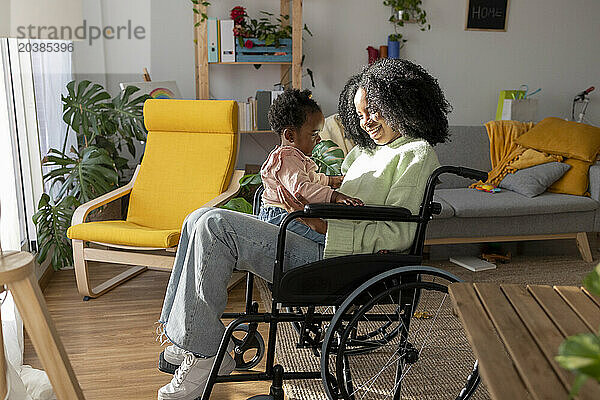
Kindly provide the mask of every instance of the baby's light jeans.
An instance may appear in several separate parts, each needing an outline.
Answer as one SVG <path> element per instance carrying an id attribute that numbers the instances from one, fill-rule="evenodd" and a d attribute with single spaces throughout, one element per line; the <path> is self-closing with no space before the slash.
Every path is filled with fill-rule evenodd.
<path id="1" fill-rule="evenodd" d="M 279 207 L 271 206 L 261 206 L 258 218 L 263 221 L 268 222 L 275 225 L 280 226 L 286 216 L 289 215 L 287 211 Z M 317 232 L 297 220 L 294 220 L 289 224 L 287 229 L 311 240 L 324 245 L 325 243 L 325 235 Z"/>
<path id="2" fill-rule="evenodd" d="M 272 281 L 279 227 L 259 220 L 255 216 L 217 208 L 203 208 L 194 211 L 185 219 L 159 322 L 163 325 L 165 334 L 172 343 L 186 350 L 205 357 L 215 356 L 225 328 L 219 319 L 224 311 L 227 301 L 227 285 L 234 268 L 238 270 L 249 271 L 268 281 Z M 323 245 L 289 231 L 287 235 L 284 268 L 292 268 L 322 259 Z"/>

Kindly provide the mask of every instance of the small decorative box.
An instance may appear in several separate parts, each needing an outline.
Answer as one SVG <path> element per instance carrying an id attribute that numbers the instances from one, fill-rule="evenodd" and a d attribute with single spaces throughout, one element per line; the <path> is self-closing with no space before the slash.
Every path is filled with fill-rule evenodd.
<path id="1" fill-rule="evenodd" d="M 273 45 L 266 46 L 264 41 L 252 38 L 244 38 L 243 40 L 245 44 L 248 40 L 252 42 L 252 47 L 241 47 L 238 39 L 236 37 L 236 62 L 254 62 L 258 63 L 263 62 L 292 62 L 292 39 L 280 39 L 277 47 Z"/>

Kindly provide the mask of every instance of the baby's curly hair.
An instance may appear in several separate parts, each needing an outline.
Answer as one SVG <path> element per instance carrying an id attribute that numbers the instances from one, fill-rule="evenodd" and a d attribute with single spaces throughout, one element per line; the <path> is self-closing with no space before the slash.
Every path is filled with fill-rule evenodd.
<path id="1" fill-rule="evenodd" d="M 280 135 L 285 128 L 292 127 L 299 130 L 305 122 L 309 114 L 315 112 L 322 112 L 321 108 L 317 102 L 311 98 L 312 94 L 310 90 L 287 89 L 275 99 L 268 112 L 268 119 L 272 130 Z"/>
<path id="2" fill-rule="evenodd" d="M 401 59 L 382 59 L 364 68 L 360 74 L 352 76 L 347 82 L 340 96 L 338 109 L 345 131 L 346 136 L 362 148 L 374 149 L 377 145 L 360 126 L 354 103 L 355 94 L 360 86 L 367 92 L 367 104 L 371 113 L 379 112 L 388 125 L 394 130 L 410 137 L 423 139 L 432 145 L 447 141 L 449 136 L 447 115 L 451 108 L 436 80 L 421 67 L 409 61 Z"/>

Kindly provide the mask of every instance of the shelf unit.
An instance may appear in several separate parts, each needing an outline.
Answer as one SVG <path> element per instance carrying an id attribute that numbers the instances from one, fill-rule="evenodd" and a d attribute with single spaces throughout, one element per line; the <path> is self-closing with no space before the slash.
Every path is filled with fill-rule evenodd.
<path id="1" fill-rule="evenodd" d="M 286 74 L 291 64 L 292 88 L 301 88 L 302 71 L 301 67 L 302 55 L 302 32 L 303 28 L 302 15 L 303 0 L 280 0 L 280 15 L 289 15 L 291 5 L 292 41 L 292 62 L 266 62 L 262 63 L 250 62 L 208 63 L 207 28 L 206 21 L 202 22 L 200 21 L 202 13 L 206 14 L 207 7 L 200 4 L 194 6 L 199 10 L 199 13 L 194 13 L 194 24 L 200 23 L 194 28 L 195 48 L 196 76 L 196 99 L 209 99 L 209 65 L 245 65 L 264 64 L 281 65 L 280 74 L 282 81 Z M 284 20 L 283 23 L 286 24 L 290 22 Z M 259 131 L 251 131 L 256 133 Z"/>

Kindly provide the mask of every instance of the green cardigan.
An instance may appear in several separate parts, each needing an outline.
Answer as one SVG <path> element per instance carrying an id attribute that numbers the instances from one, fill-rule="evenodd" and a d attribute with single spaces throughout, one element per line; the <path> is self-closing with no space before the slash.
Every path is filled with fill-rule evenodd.
<path id="1" fill-rule="evenodd" d="M 400 137 L 390 144 L 378 147 L 373 151 L 361 149 L 357 146 L 350 151 L 343 162 L 342 171 L 345 177 L 339 191 L 349 196 L 358 198 L 368 205 L 390 205 L 408 208 L 413 214 L 418 213 L 429 175 L 440 165 L 433 148 L 425 140 L 406 137 Z M 416 223 L 403 222 L 328 220 L 324 258 L 353 254 L 373 253 L 381 250 L 404 251 L 411 247 L 416 229 Z"/>

